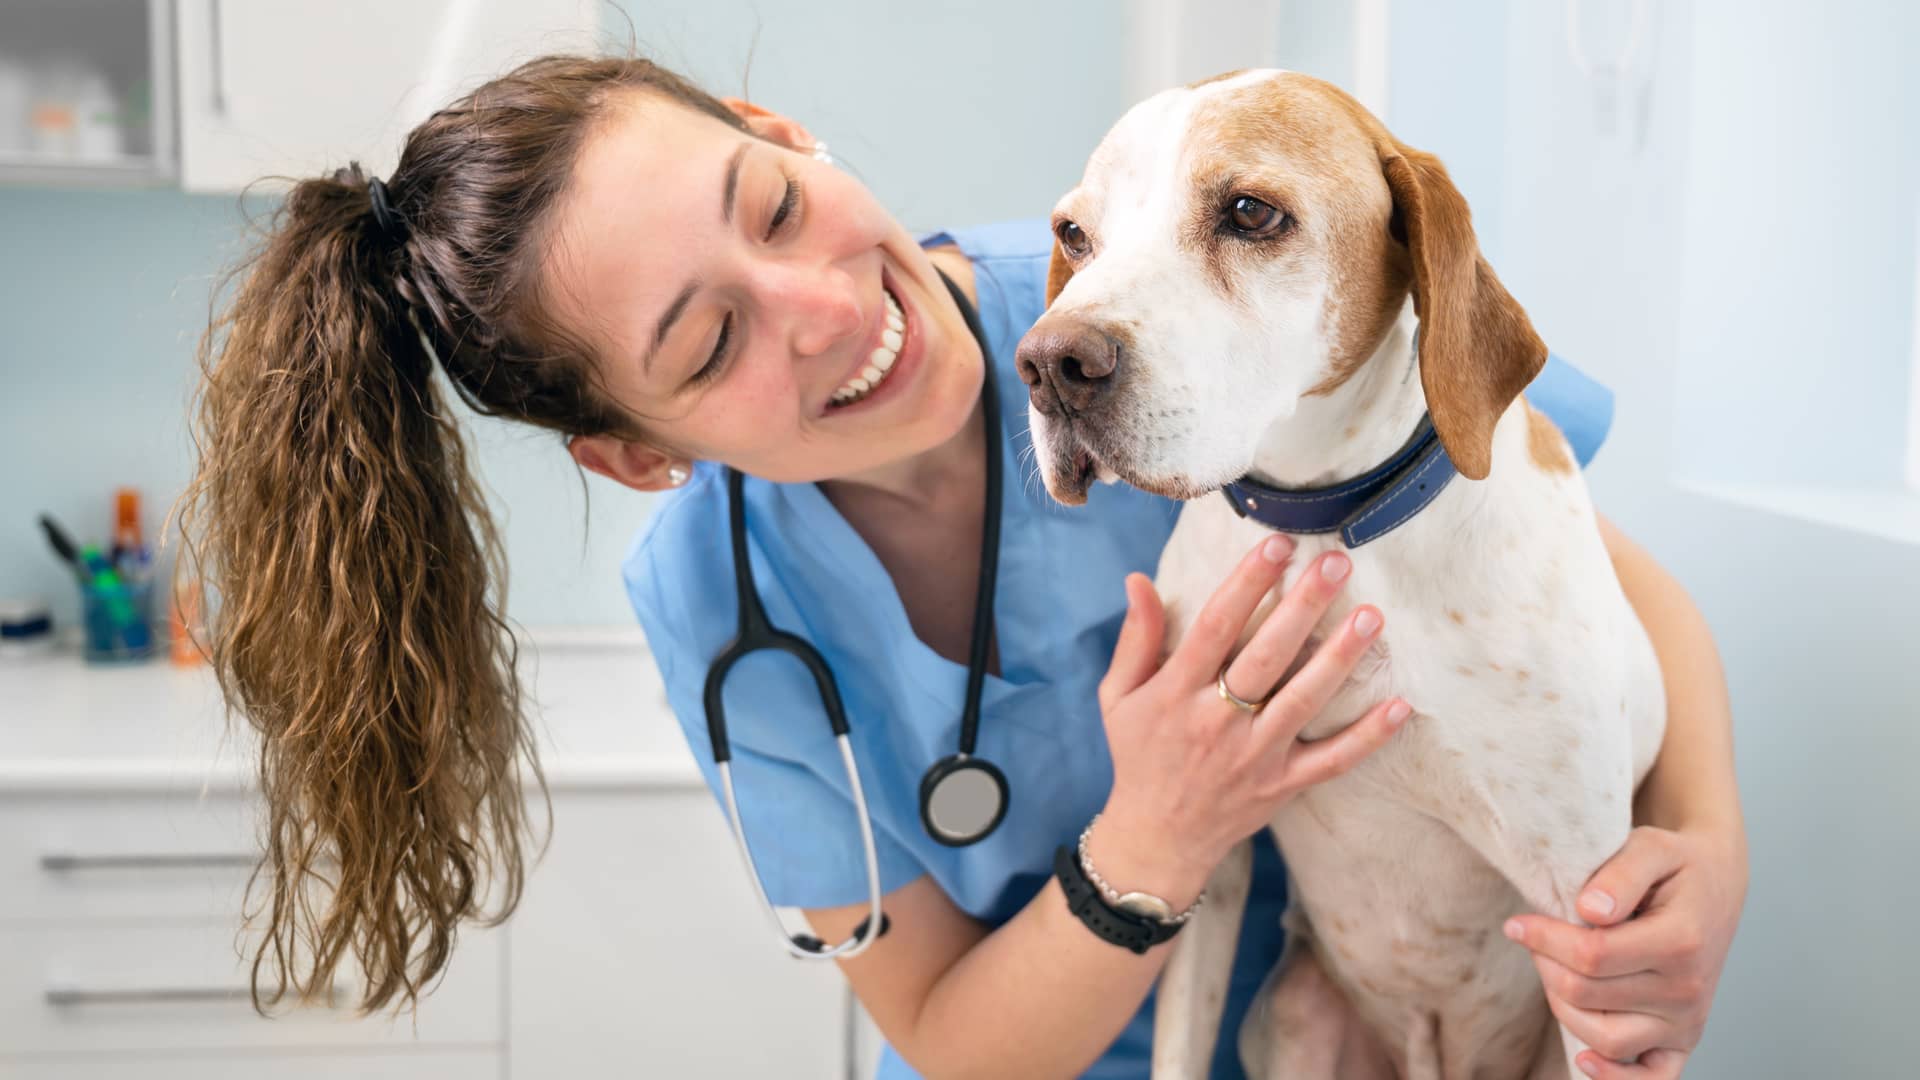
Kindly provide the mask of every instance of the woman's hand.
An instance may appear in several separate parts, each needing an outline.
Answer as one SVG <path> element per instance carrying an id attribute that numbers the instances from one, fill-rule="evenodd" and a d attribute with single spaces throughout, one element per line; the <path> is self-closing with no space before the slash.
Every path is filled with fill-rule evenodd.
<path id="1" fill-rule="evenodd" d="M 1593 875 L 1578 901 L 1579 914 L 1594 926 L 1586 929 L 1543 915 L 1522 915 L 1508 921 L 1508 935 L 1532 951 L 1554 1015 L 1594 1050 L 1581 1054 L 1577 1062 L 1587 1075 L 1605 1080 L 1663 1080 L 1677 1076 L 1701 1035 L 1744 899 L 1748 872 L 1741 834 L 1705 829 L 1674 831 L 1644 826 L 1635 829 L 1622 849 Z"/>
<path id="2" fill-rule="evenodd" d="M 1345 772 L 1388 740 L 1412 710 L 1399 698 L 1381 702 L 1348 728 L 1328 739 L 1302 745 L 1296 735 L 1325 708 L 1382 627 L 1381 614 L 1371 606 L 1356 607 L 1302 668 L 1253 713 L 1223 699 L 1215 682 L 1254 613 L 1281 577 L 1293 545 L 1276 534 L 1247 555 L 1196 616 L 1174 652 L 1162 663 L 1165 614 L 1151 583 L 1138 573 L 1127 578 L 1128 613 L 1099 696 L 1114 765 L 1114 787 L 1092 840 L 1091 859 L 1117 888 L 1152 891 L 1180 909 L 1192 902 L 1231 847 L 1268 824 L 1277 808 L 1300 790 Z M 1285 675 L 1352 568 L 1345 553 L 1327 552 L 1306 569 L 1225 670 L 1226 687 L 1244 700 L 1257 701 Z"/>

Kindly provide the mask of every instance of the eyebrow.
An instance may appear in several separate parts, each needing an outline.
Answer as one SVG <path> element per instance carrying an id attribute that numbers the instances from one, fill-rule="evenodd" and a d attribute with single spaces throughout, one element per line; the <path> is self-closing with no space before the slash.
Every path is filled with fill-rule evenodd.
<path id="1" fill-rule="evenodd" d="M 643 372 L 650 374 L 652 362 L 675 322 L 681 317 L 700 284 L 700 279 L 696 278 L 686 284 L 667 307 L 655 329 L 651 342 L 642 359 Z M 731 226 L 741 167 L 745 154 L 752 143 L 744 139 L 728 158 L 724 179 L 721 212 L 723 224 Z"/>

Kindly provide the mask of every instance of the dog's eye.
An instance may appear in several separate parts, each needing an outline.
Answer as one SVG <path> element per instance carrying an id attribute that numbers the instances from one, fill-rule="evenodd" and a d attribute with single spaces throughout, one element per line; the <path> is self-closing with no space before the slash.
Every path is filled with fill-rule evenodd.
<path id="1" fill-rule="evenodd" d="M 1071 220 L 1060 222 L 1056 229 L 1056 235 L 1062 247 L 1068 255 L 1078 258 L 1087 254 L 1091 244 L 1081 227 Z"/>
<path id="2" fill-rule="evenodd" d="M 1286 215 L 1271 205 L 1251 196 L 1241 195 L 1233 198 L 1228 207 L 1228 222 L 1235 231 L 1245 235 L 1260 236 L 1269 234 L 1283 227 L 1289 219 Z"/>

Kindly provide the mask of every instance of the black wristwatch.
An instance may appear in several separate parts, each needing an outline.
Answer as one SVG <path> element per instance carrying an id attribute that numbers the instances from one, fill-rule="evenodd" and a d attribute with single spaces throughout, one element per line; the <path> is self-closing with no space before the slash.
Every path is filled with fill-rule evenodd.
<path id="1" fill-rule="evenodd" d="M 1184 926 L 1184 921 L 1168 922 L 1110 906 L 1087 875 L 1075 850 L 1064 845 L 1057 849 L 1054 864 L 1054 872 L 1064 891 L 1068 907 L 1088 928 L 1105 941 L 1127 948 L 1137 954 L 1143 954 L 1151 947 L 1171 939 Z"/>

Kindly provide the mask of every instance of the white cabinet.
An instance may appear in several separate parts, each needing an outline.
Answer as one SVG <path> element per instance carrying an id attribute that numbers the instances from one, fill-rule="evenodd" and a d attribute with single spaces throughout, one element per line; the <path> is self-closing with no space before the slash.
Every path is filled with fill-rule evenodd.
<path id="1" fill-rule="evenodd" d="M 450 968 L 412 1016 L 360 1018 L 349 1008 L 314 1008 L 267 1022 L 233 991 L 247 984 L 237 927 L 262 825 L 246 737 L 224 738 L 216 689 L 208 672 L 155 665 L 89 669 L 69 655 L 16 663 L 0 670 L 0 1046 L 0 1079 L 119 1080 L 124 1077 L 350 1076 L 509 1080 L 607 1076 L 843 1080 L 850 1022 L 860 1031 L 857 1075 L 870 1075 L 875 1041 L 834 964 L 789 959 L 759 912 L 720 810 L 704 785 L 638 636 L 544 632 L 520 652 L 555 814 L 549 846 L 530 868 L 521 908 L 501 927 L 462 926 Z M 359 981 L 349 972 L 336 981 L 340 1003 L 351 1003 Z M 535 822 L 546 820 L 537 795 L 528 793 Z"/>
<path id="2" fill-rule="evenodd" d="M 256 936 L 242 933 L 242 902 L 257 836 L 254 799 L 243 795 L 147 794 L 97 791 L 18 795 L 0 791 L 0 1052 L 0 1080 L 13 1076 L 112 1077 L 127 1075 L 128 1063 L 162 1057 L 170 1060 L 206 1058 L 219 1076 L 218 1060 L 244 1054 L 293 1075 L 323 1075 L 318 1062 L 301 1072 L 313 1055 L 367 1057 L 372 1075 L 397 1068 L 379 1055 L 420 1061 L 413 1075 L 453 1077 L 497 1072 L 503 1059 L 505 935 L 501 929 L 463 928 L 452 964 L 415 1013 L 358 1015 L 361 982 L 351 969 L 337 974 L 333 1001 L 275 1007 L 271 1021 L 256 1015 L 247 988 Z"/>
<path id="3" fill-rule="evenodd" d="M 0 183 L 150 185 L 169 183 L 174 173 L 173 14 L 170 0 L 8 0 L 0 5 Z"/>
<path id="4" fill-rule="evenodd" d="M 522 906 L 509 925 L 509 1074 L 514 1077 L 637 1076 L 804 1080 L 841 1080 L 849 1000 L 836 964 L 789 958 L 759 911 L 721 813 L 704 786 L 645 790 L 555 792 L 553 842 L 529 882 Z"/>
<path id="5" fill-rule="evenodd" d="M 541 52 L 593 50 L 599 7 L 592 0 L 336 0 L 177 0 L 181 183 L 190 192 L 233 192 L 265 176 L 311 177 L 358 159 L 373 175 L 388 175 L 397 161 L 406 132 L 459 94 Z"/>

